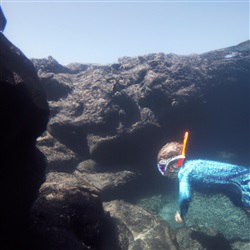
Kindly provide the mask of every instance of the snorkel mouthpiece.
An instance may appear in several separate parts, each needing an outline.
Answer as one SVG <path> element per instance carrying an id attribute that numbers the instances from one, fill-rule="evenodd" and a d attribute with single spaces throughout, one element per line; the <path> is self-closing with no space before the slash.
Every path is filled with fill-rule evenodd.
<path id="1" fill-rule="evenodd" d="M 178 161 L 182 160 L 182 162 L 185 158 L 185 156 L 181 155 L 174 157 L 168 160 L 161 160 L 158 164 L 158 169 L 162 175 L 166 176 L 167 175 L 172 174 L 176 172 L 178 172 L 179 168 L 175 162 Z"/>

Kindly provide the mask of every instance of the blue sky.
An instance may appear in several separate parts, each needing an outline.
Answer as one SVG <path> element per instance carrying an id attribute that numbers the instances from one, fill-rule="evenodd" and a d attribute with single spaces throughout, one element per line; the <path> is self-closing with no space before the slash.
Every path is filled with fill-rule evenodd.
<path id="1" fill-rule="evenodd" d="M 39 0 L 27 1 L 18 0 L 14 1 L 8 0 L 2 0 L 1 4 L 8 22 L 4 33 L 7 38 L 18 47 L 30 58 L 43 58 L 51 55 L 60 63 L 65 65 L 72 62 L 89 63 L 98 63 L 103 64 L 117 62 L 118 58 L 125 56 L 136 56 L 159 52 L 186 55 L 194 53 L 198 54 L 238 44 L 249 39 L 249 1 L 212 1 L 166 1 L 135 1 L 131 0 L 125 1 L 80 1 L 67 1 Z"/>

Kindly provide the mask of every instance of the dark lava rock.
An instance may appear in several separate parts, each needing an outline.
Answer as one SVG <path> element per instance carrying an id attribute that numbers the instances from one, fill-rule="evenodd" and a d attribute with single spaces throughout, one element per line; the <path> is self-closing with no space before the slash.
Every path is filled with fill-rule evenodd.
<path id="1" fill-rule="evenodd" d="M 152 184 L 162 182 L 152 181 L 161 178 L 155 170 L 156 158 L 157 153 L 162 146 L 168 142 L 181 140 L 185 130 L 190 130 L 190 138 L 187 150 L 187 157 L 192 158 L 199 156 L 216 160 L 218 152 L 228 152 L 237 155 L 238 164 L 246 166 L 249 162 L 249 96 L 249 41 L 239 45 L 198 55 L 181 56 L 173 54 L 151 54 L 134 58 L 121 58 L 117 64 L 109 65 L 71 64 L 67 66 L 62 66 L 52 58 L 42 59 L 32 59 L 47 92 L 50 96 L 49 103 L 51 111 L 51 119 L 48 126 L 48 133 L 58 142 L 65 146 L 64 152 L 71 152 L 74 156 L 70 165 L 68 158 L 58 164 L 49 164 L 48 169 L 61 170 L 72 173 L 79 162 L 90 159 L 107 168 L 115 168 L 123 165 L 123 170 L 127 170 L 127 166 L 135 168 L 141 172 L 143 180 L 140 185 L 143 190 Z M 55 153 L 57 145 L 47 145 L 40 148 L 40 141 L 37 146 L 50 158 L 49 154 Z M 50 66 L 53 61 L 53 67 Z"/>
<path id="2" fill-rule="evenodd" d="M 39 197 L 32 208 L 32 224 L 30 229 L 33 233 L 34 237 L 32 249 L 53 250 L 51 249 L 64 250 L 73 249 L 77 250 L 88 249 L 100 249 L 102 227 L 106 217 L 100 200 L 95 193 L 91 192 L 86 186 L 80 185 L 76 178 L 70 174 L 62 173 L 51 173 L 47 175 L 47 180 L 41 187 Z"/>
<path id="3" fill-rule="evenodd" d="M 49 171 L 51 171 L 56 170 L 60 172 L 68 172 L 69 169 L 73 169 L 76 163 L 77 164 L 79 160 L 79 159 L 77 154 L 68 148 L 53 137 L 48 133 L 46 133 L 48 132 L 44 133 L 42 137 L 38 138 L 37 143 L 38 145 L 39 143 L 39 148 L 47 157 L 47 162 L 49 166 L 48 172 Z"/>
<path id="4" fill-rule="evenodd" d="M 49 131 L 59 137 L 58 126 L 69 126 L 73 131 L 78 132 L 82 131 L 83 135 L 92 133 L 101 139 L 105 139 L 109 135 L 111 141 L 113 135 L 122 136 L 122 133 L 131 134 L 135 129 L 147 124 L 153 126 L 162 125 L 168 121 L 167 117 L 172 109 L 176 112 L 179 111 L 181 121 L 186 117 L 181 117 L 181 110 L 176 110 L 178 106 L 182 105 L 189 106 L 194 102 L 198 105 L 205 108 L 205 103 L 212 102 L 209 98 L 215 98 L 215 90 L 224 90 L 226 93 L 220 93 L 220 99 L 224 101 L 228 91 L 236 85 L 236 81 L 242 82 L 237 88 L 244 88 L 248 75 L 248 54 L 239 51 L 237 55 L 231 58 L 224 58 L 229 53 L 233 53 L 228 49 L 220 51 L 216 51 L 200 55 L 184 56 L 157 54 L 153 54 L 146 56 L 142 64 L 136 59 L 121 60 L 121 65 L 119 69 L 115 71 L 111 66 L 91 66 L 76 74 L 57 73 L 52 70 L 48 71 L 54 74 L 51 77 L 51 86 L 56 79 L 61 85 L 71 88 L 71 93 L 65 97 L 57 101 L 58 123 L 56 117 L 50 123 Z M 37 66 L 39 70 L 41 79 L 43 79 L 44 69 Z M 152 59 L 158 62 L 157 66 L 149 66 Z M 165 65 L 167 61 L 171 61 L 171 69 Z M 83 108 L 75 113 L 79 104 Z M 107 136 L 102 136 L 98 135 L 101 131 Z M 189 109 L 191 115 L 196 110 Z M 238 93 L 233 93 L 232 98 Z M 216 74 L 212 69 L 216 69 Z M 52 111 L 55 104 L 53 102 Z M 171 123 L 176 124 L 172 120 Z"/>
<path id="5" fill-rule="evenodd" d="M 1 5 L 0 8 L 0 32 L 3 32 L 5 28 L 7 21 L 2 10 Z"/>
<path id="6" fill-rule="evenodd" d="M 206 228 L 206 232 L 201 232 L 197 231 L 192 228 L 185 227 L 178 229 L 178 230 L 176 234 L 176 240 L 178 244 L 178 249 L 193 250 L 217 250 L 215 249 L 222 250 L 229 250 L 232 248 L 231 247 L 227 240 L 220 234 L 218 234 Z"/>
<path id="7" fill-rule="evenodd" d="M 1 120 L 0 127 L 1 133 L 0 137 L 1 151 L 1 169 L 0 173 L 1 179 L 0 183 L 1 197 L 0 222 L 1 240 L 1 248 L 8 247 L 5 249 L 20 249 L 27 227 L 27 222 L 31 206 L 37 197 L 39 189 L 45 178 L 45 171 L 46 163 L 44 155 L 35 147 L 37 137 L 41 135 L 46 130 L 46 126 L 48 121 L 49 111 L 45 95 L 33 64 L 25 57 L 21 51 L 17 48 L 1 33 L 0 34 L 0 114 Z"/>
<path id="8" fill-rule="evenodd" d="M 177 249 L 171 236 L 171 234 L 167 223 L 159 217 L 153 215 L 142 208 L 120 200 L 115 200 L 113 201 L 104 203 L 104 207 L 105 211 L 109 212 L 111 217 L 114 229 L 117 234 L 117 238 L 112 240 L 112 244 L 109 249 L 107 245 L 105 249 L 127 250 L 148 249 L 161 250 L 166 249 L 175 250 Z M 110 240 L 107 235 L 107 240 L 111 241 Z"/>
<path id="9" fill-rule="evenodd" d="M 37 146 L 49 159 L 48 170 L 66 172 L 70 174 L 69 181 L 77 182 L 77 186 L 110 202 L 104 203 L 105 209 L 111 216 L 111 220 L 106 221 L 107 232 L 111 234 L 105 243 L 105 237 L 101 238 L 103 249 L 164 249 L 173 247 L 166 222 L 142 209 L 122 201 L 109 201 L 113 199 L 123 199 L 126 192 L 126 199 L 144 194 L 157 193 L 169 190 L 167 182 L 158 172 L 156 167 L 157 153 L 165 143 L 182 140 L 184 131 L 189 130 L 190 136 L 186 154 L 188 158 L 203 158 L 217 160 L 219 151 L 234 155 L 238 165 L 249 165 L 249 41 L 239 45 L 198 55 L 181 56 L 173 54 L 151 54 L 134 58 L 127 57 L 119 59 L 118 64 L 108 65 L 72 64 L 64 67 L 51 57 L 43 59 L 32 59 L 48 97 L 51 114 L 47 132 L 38 140 Z M 219 235 L 207 235 L 218 239 L 226 247 L 228 242 Z M 73 230 L 63 222 L 70 237 Z M 84 246 L 93 247 L 93 245 L 80 238 Z M 196 235 L 198 239 L 204 239 L 202 234 Z M 197 247 L 205 247 L 197 240 Z M 187 244 L 177 240 L 179 246 Z M 185 234 L 190 240 L 191 235 Z"/>
<path id="10" fill-rule="evenodd" d="M 126 170 L 116 171 L 110 172 L 109 170 L 105 170 L 105 168 L 98 167 L 98 166 L 95 162 L 91 160 L 86 160 L 88 161 L 81 162 L 77 167 L 73 174 L 78 180 L 81 184 L 83 181 L 84 184 L 88 183 L 88 185 L 94 188 L 97 193 L 103 201 L 112 200 L 124 197 L 126 197 L 128 193 L 132 192 L 137 188 L 136 182 L 139 176 L 134 172 Z"/>

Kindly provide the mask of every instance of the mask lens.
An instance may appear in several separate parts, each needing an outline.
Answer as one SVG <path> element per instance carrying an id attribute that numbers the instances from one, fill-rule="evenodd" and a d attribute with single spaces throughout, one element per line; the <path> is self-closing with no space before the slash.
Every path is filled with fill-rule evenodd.
<path id="1" fill-rule="evenodd" d="M 164 172 L 165 168 L 165 165 L 161 164 L 158 164 L 158 167 L 161 172 Z"/>
<path id="2" fill-rule="evenodd" d="M 178 168 L 175 164 L 170 166 L 169 166 L 168 170 L 171 172 L 174 172 L 178 170 Z"/>

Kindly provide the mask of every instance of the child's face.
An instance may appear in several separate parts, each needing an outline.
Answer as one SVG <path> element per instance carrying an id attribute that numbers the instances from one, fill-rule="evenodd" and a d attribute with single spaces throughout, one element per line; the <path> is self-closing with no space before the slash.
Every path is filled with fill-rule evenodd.
<path id="1" fill-rule="evenodd" d="M 161 160 L 158 164 L 158 168 L 162 175 L 166 176 L 171 179 L 176 179 L 178 177 L 178 173 L 180 168 L 175 165 L 177 164 L 173 162 L 170 166 L 170 164 L 167 164 L 168 160 Z"/>
<path id="2" fill-rule="evenodd" d="M 167 171 L 166 176 L 171 179 L 177 179 L 178 177 L 178 173 L 180 169 L 181 168 L 177 167 L 174 163 L 173 165 L 170 165 L 167 169 Z"/>

